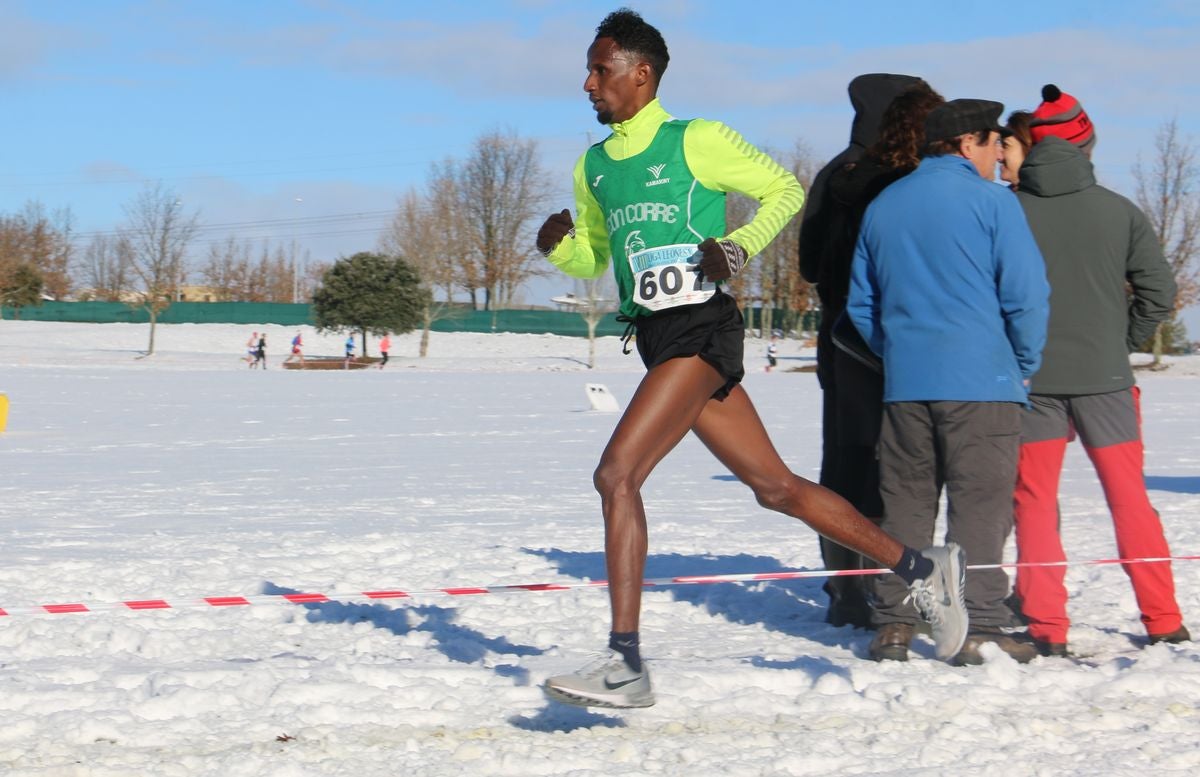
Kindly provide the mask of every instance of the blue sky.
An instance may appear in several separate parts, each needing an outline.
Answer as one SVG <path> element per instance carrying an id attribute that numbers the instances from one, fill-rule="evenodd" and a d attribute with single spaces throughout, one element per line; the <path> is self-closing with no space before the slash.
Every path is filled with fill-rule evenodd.
<path id="1" fill-rule="evenodd" d="M 204 238 L 261 237 L 298 244 L 319 261 L 374 247 L 377 231 L 406 189 L 422 186 L 432 162 L 466 157 L 477 136 L 499 128 L 538 141 L 544 165 L 569 206 L 569 166 L 590 140 L 603 136 L 581 89 L 585 52 L 597 24 L 617 3 L 544 1 L 427 3 L 318 0 L 156 2 L 0 0 L 0 91 L 4 105 L 0 152 L 0 212 L 14 212 L 32 199 L 52 209 L 70 207 L 79 233 L 114 229 L 123 218 L 122 209 L 147 182 L 161 181 L 178 193 L 206 226 Z M 882 71 L 921 74 L 948 98 L 972 96 L 1003 101 L 1008 109 L 1037 107 L 1041 85 L 1052 81 L 1081 100 L 1098 128 L 1096 165 L 1103 184 L 1131 194 L 1130 168 L 1139 154 L 1150 155 L 1157 126 L 1175 117 L 1186 135 L 1200 134 L 1200 4 L 1193 2 L 1013 2 L 949 6 L 943 2 L 779 2 L 671 0 L 628 3 L 664 32 L 673 57 L 659 94 L 675 115 L 721 119 L 760 146 L 789 150 L 801 141 L 822 161 L 845 146 L 851 115 L 844 86 L 857 73 Z M 531 288 L 526 301 L 540 304 L 570 281 Z"/>

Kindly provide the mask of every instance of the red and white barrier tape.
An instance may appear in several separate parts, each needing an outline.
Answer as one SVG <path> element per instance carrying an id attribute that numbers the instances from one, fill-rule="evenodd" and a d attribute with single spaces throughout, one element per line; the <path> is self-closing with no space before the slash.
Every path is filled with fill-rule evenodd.
<path id="1" fill-rule="evenodd" d="M 359 600 L 375 601 L 405 599 L 426 596 L 447 596 L 458 597 L 519 592 L 563 591 L 582 588 L 605 588 L 609 583 L 605 580 L 577 582 L 493 585 L 480 587 L 458 587 L 417 590 L 378 590 L 330 594 L 312 593 L 267 594 L 244 596 L 220 596 L 170 601 L 163 599 L 136 600 L 87 604 L 81 603 L 64 603 L 0 608 L 0 617 L 27 614 L 69 614 L 114 611 L 137 611 L 233 607 L 283 603 L 302 604 Z M 644 587 L 775 581 L 891 573 L 888 569 L 876 568 L 856 570 L 813 570 L 682 576 L 647 579 L 642 582 Z M 1050 562 L 1035 562 L 968 565 L 969 569 L 1105 565 L 1186 561 L 1200 560 L 1200 555 L 1169 557 Z"/>

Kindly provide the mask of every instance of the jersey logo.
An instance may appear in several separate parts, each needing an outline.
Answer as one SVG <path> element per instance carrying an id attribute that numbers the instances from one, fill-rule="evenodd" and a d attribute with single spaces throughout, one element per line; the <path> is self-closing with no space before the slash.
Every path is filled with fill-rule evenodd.
<path id="1" fill-rule="evenodd" d="M 625 239 L 624 248 L 624 252 L 626 256 L 639 251 L 645 250 L 647 246 L 645 242 L 640 235 L 640 230 L 632 230 Z"/>
<path id="2" fill-rule="evenodd" d="M 670 182 L 671 178 L 661 178 L 662 173 L 666 166 L 666 163 L 649 166 L 647 169 L 653 176 L 655 180 L 647 181 L 645 185 L 649 187 L 665 184 Z"/>
<path id="3" fill-rule="evenodd" d="M 604 174 L 599 174 L 594 179 L 591 184 L 592 188 L 596 188 L 599 184 L 601 180 L 604 176 Z"/>

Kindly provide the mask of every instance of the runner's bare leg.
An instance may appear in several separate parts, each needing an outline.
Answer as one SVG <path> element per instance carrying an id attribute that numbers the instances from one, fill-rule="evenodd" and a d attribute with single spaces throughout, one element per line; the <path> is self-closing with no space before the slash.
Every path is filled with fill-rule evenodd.
<path id="1" fill-rule="evenodd" d="M 650 369 L 644 377 L 609 440 L 594 475 L 594 483 L 601 497 L 605 526 L 606 564 L 614 632 L 638 631 L 643 576 L 647 549 L 647 527 L 640 489 L 654 468 L 683 438 L 725 380 L 714 368 L 697 356 L 671 359 Z"/>
<path id="2" fill-rule="evenodd" d="M 601 498 L 606 531 L 606 563 L 614 632 L 631 632 L 639 629 L 641 593 L 648 545 L 646 519 L 639 489 L 657 465 L 691 429 L 729 470 L 753 490 L 762 506 L 800 519 L 821 534 L 888 567 L 897 565 L 904 547 L 864 517 L 839 495 L 792 473 L 779 456 L 745 390 L 739 385 L 721 402 L 710 397 L 725 381 L 713 367 L 698 357 L 674 358 L 650 370 L 642 381 L 606 447 L 593 479 Z"/>
<path id="3" fill-rule="evenodd" d="M 746 391 L 739 385 L 721 402 L 709 401 L 692 428 L 704 444 L 732 473 L 753 490 L 760 505 L 802 520 L 821 535 L 891 568 L 898 563 L 903 552 L 903 545 L 881 530 L 836 493 L 792 473 L 779 456 Z"/>

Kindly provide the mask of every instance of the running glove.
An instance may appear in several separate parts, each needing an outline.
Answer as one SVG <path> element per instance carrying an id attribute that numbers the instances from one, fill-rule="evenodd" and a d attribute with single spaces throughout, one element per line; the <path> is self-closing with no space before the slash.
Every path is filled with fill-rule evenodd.
<path id="1" fill-rule="evenodd" d="M 575 231 L 572 217 L 568 209 L 564 209 L 559 213 L 549 216 L 538 232 L 536 239 L 536 246 L 544 256 L 548 256 L 563 238 L 568 236 L 574 237 Z"/>
<path id="2" fill-rule="evenodd" d="M 748 260 L 747 250 L 735 242 L 727 240 L 717 240 L 710 237 L 700 243 L 697 247 L 701 257 L 699 264 L 705 279 L 712 281 L 719 281 L 728 279 L 740 272 Z"/>

